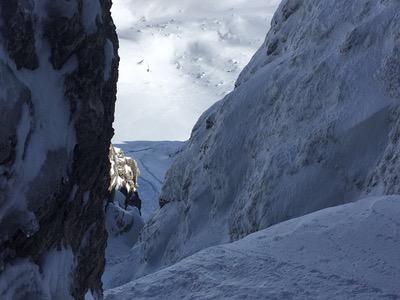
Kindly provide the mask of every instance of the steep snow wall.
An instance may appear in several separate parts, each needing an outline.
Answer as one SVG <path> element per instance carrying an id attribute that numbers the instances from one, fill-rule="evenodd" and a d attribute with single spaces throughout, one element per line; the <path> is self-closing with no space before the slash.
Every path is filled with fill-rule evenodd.
<path id="1" fill-rule="evenodd" d="M 0 1 L 0 238 L 0 299 L 82 299 L 89 289 L 96 295 L 101 295 L 102 286 L 100 278 L 104 268 L 104 251 L 106 243 L 105 218 L 104 209 L 108 193 L 110 163 L 108 159 L 109 146 L 113 131 L 112 127 L 118 70 L 118 42 L 110 12 L 111 0 L 35 0 Z"/>
<path id="2" fill-rule="evenodd" d="M 383 195 L 399 192 L 399 164 L 400 36 L 400 2 L 395 0 L 375 1 L 366 0 L 354 1 L 285 0 L 281 3 L 274 17 L 265 42 L 239 77 L 234 91 L 204 113 L 195 126 L 190 139 L 167 174 L 160 201 L 162 207 L 144 228 L 141 241 L 131 253 L 141 253 L 140 257 L 132 257 L 129 263 L 130 271 L 114 281 L 115 285 L 173 263 L 205 247 L 238 239 L 279 222 L 327 207 L 357 200 L 365 194 Z"/>

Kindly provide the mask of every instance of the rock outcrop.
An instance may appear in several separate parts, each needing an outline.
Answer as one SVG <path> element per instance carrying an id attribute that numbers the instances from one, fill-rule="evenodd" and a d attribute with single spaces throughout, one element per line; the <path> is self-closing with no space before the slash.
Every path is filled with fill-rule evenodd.
<path id="1" fill-rule="evenodd" d="M 109 188 L 110 192 L 110 198 L 107 204 L 106 212 L 107 218 L 107 230 L 109 235 L 108 246 L 112 248 L 108 252 L 109 256 L 116 256 L 112 251 L 113 246 L 111 244 L 123 236 L 123 243 L 129 248 L 136 242 L 143 225 L 143 221 L 141 217 L 141 200 L 138 191 L 138 179 L 140 171 L 135 160 L 129 157 L 125 156 L 125 154 L 121 149 L 111 146 L 110 149 L 110 157 L 111 167 L 110 171 L 111 183 Z"/>
<path id="2" fill-rule="evenodd" d="M 138 179 L 140 175 L 140 171 L 138 165 L 136 161 L 130 157 L 127 157 L 122 150 L 111 145 L 110 150 L 109 159 L 110 157 L 111 167 L 110 171 L 111 183 L 109 189 L 112 194 L 112 202 L 116 201 L 118 197 L 116 195 L 117 193 L 121 193 L 125 199 L 120 205 L 122 207 L 127 208 L 127 206 L 135 206 L 140 212 L 141 208 L 141 200 L 138 193 Z"/>
<path id="3" fill-rule="evenodd" d="M 101 277 L 105 264 L 104 251 L 106 246 L 105 207 L 109 197 L 110 165 L 108 158 L 110 142 L 113 132 L 112 126 L 118 73 L 118 42 L 110 12 L 111 0 L 73 0 L 67 1 L 35 0 L 6 0 L 0 2 L 0 145 L 0 299 L 83 299 L 89 290 L 98 298 L 102 295 Z"/>
<path id="4" fill-rule="evenodd" d="M 328 207 L 358 200 L 367 195 L 385 195 L 399 192 L 399 144 L 400 56 L 400 2 L 395 0 L 379 1 L 362 0 L 354 1 L 284 0 L 274 17 L 265 42 L 239 77 L 234 91 L 204 113 L 195 126 L 190 139 L 167 174 L 160 201 L 161 209 L 146 225 L 135 251 L 140 257 L 130 259 L 128 280 L 159 269 L 206 247 L 239 239 L 249 234 L 286 220 Z"/>

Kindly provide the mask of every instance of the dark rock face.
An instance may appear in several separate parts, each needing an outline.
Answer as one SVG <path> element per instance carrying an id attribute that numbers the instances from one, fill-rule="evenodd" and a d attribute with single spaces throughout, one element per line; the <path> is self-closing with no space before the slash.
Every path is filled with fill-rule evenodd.
<path id="1" fill-rule="evenodd" d="M 33 19 L 33 2 L 29 0 L 24 0 L 20 1 L 4 1 L 0 2 L 1 16 L 4 23 L 1 30 L 4 37 L 8 52 L 10 56 L 15 62 L 17 69 L 26 68 L 32 70 L 38 68 L 38 58 L 36 52 Z"/>
<path id="2" fill-rule="evenodd" d="M 108 196 L 110 162 L 108 158 L 110 142 L 113 132 L 112 126 L 118 74 L 118 42 L 110 12 L 111 0 L 32 1 L 28 0 L 10 0 L 0 2 L 0 91 L 0 112 L 3 116 L 0 122 L 0 299 L 20 299 L 28 297 L 43 299 L 83 298 L 90 289 L 96 297 L 102 294 L 101 276 L 105 265 L 104 252 L 107 236 L 105 228 L 105 206 Z"/>

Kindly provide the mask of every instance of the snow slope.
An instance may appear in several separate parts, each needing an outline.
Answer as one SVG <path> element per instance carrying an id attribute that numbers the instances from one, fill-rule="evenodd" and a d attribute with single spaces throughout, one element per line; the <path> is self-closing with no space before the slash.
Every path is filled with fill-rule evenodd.
<path id="1" fill-rule="evenodd" d="M 144 299 L 208 299 L 377 299 L 400 299 L 400 222 L 398 221 L 400 213 L 400 196 L 389 196 L 378 198 L 369 198 L 354 203 L 323 210 L 273 226 L 234 243 L 212 247 L 197 253 L 167 268 L 106 292 L 105 300 Z"/>
<path id="2" fill-rule="evenodd" d="M 168 1 L 158 0 L 143 1 L 139 0 L 119 0 L 114 2 L 112 13 L 117 26 L 120 43 L 120 52 L 121 60 L 115 121 L 114 125 L 116 132 L 113 143 L 135 140 L 188 140 L 192 126 L 203 111 L 231 90 L 238 75 L 261 44 L 274 10 L 279 2 L 278 0 L 221 0 L 217 1 L 173 0 Z"/>
<path id="3" fill-rule="evenodd" d="M 162 202 L 166 204 L 145 226 L 138 244 L 133 248 L 125 266 L 120 264 L 121 275 L 115 278 L 110 286 L 114 287 L 172 264 L 204 248 L 235 240 L 283 221 L 325 208 L 357 200 L 367 195 L 385 195 L 400 192 L 400 164 L 399 77 L 400 53 L 398 29 L 400 25 L 400 1 L 350 1 L 284 0 L 272 20 L 272 26 L 263 45 L 240 75 L 235 90 L 203 114 L 193 129 L 192 136 L 167 173 L 161 196 Z"/>
<path id="4" fill-rule="evenodd" d="M 184 144 L 183 142 L 175 141 L 163 141 L 159 142 L 141 141 L 135 141 L 133 142 L 127 142 L 118 145 L 127 155 L 132 157 L 137 161 L 140 171 L 140 175 L 138 181 L 140 197 L 142 201 L 142 207 L 141 211 L 143 219 L 146 221 L 150 218 L 159 207 L 159 198 L 162 185 L 164 183 L 165 173 L 171 165 L 174 159 Z"/>

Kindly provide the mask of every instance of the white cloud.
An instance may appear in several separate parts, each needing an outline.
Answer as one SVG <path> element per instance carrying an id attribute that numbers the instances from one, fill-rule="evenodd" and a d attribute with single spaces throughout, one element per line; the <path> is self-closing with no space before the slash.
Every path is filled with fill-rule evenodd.
<path id="1" fill-rule="evenodd" d="M 114 127 L 116 131 L 114 142 L 133 140 L 185 140 L 189 137 L 192 127 L 202 112 L 231 90 L 240 70 L 245 66 L 262 42 L 268 29 L 270 20 L 279 0 L 255 0 L 217 1 L 205 0 L 200 2 L 192 0 L 180 1 L 171 1 L 153 0 L 149 1 L 129 0 L 119 0 L 114 2 L 113 15 L 117 27 L 120 40 L 120 77 L 118 85 L 118 97 Z"/>

